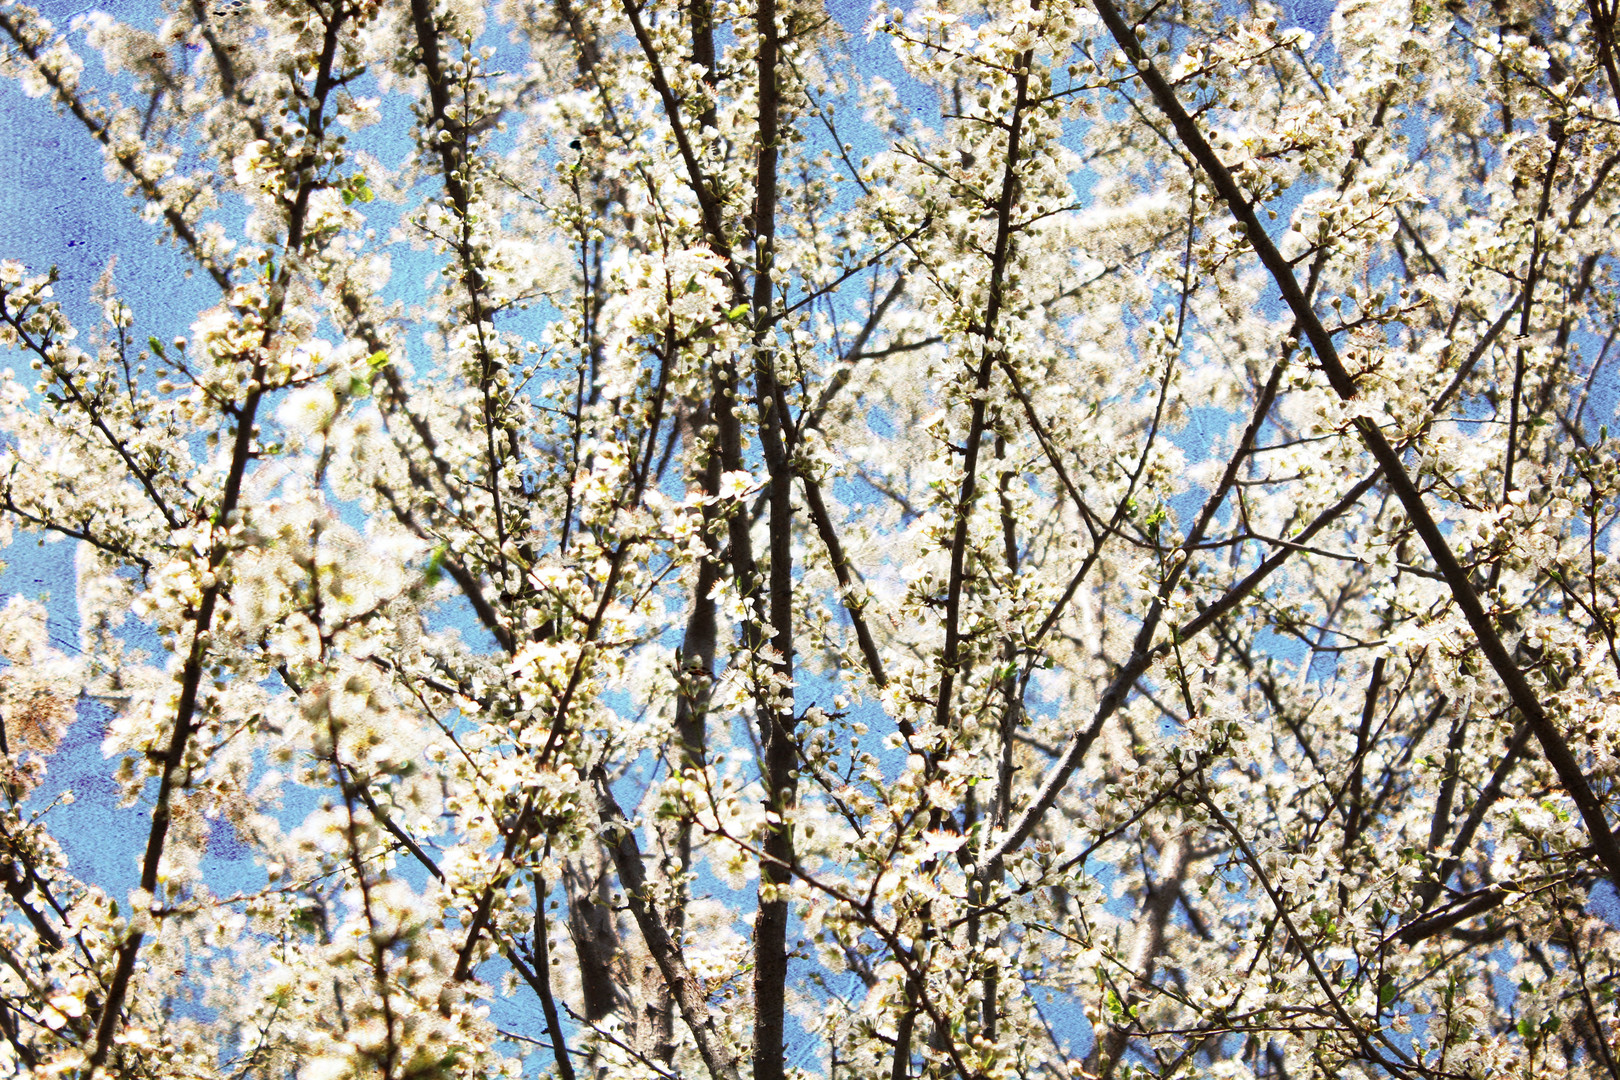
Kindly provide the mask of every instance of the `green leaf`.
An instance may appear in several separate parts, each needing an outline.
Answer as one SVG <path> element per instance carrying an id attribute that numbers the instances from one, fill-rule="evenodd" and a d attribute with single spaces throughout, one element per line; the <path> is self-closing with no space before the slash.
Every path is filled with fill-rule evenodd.
<path id="1" fill-rule="evenodd" d="M 154 355 L 160 358 L 166 358 L 165 349 L 161 341 L 154 336 L 149 336 L 148 340 L 148 344 Z"/>
<path id="2" fill-rule="evenodd" d="M 1521 1037 L 1527 1040 L 1533 1037 L 1535 1028 L 1530 1019 L 1526 1017 L 1519 1020 L 1516 1026 L 1517 1031 Z"/>
<path id="3" fill-rule="evenodd" d="M 1391 982 L 1385 982 L 1380 987 L 1378 993 L 1380 1007 L 1388 1007 L 1394 1000 L 1397 993 L 1395 985 Z"/>
<path id="4" fill-rule="evenodd" d="M 346 205 L 352 205 L 356 202 L 367 203 L 373 200 L 374 194 L 370 188 L 368 178 L 363 174 L 356 174 L 345 181 L 340 191 L 343 200 Z"/>
<path id="5" fill-rule="evenodd" d="M 290 913 L 291 921 L 295 927 L 307 933 L 313 933 L 319 929 L 319 910 L 313 905 L 293 909 Z"/>
<path id="6" fill-rule="evenodd" d="M 442 565 L 448 549 L 447 543 L 441 542 L 434 549 L 430 555 L 424 574 L 424 583 L 429 586 L 436 585 L 443 577 Z"/>
<path id="7" fill-rule="evenodd" d="M 738 305 L 730 310 L 727 314 L 728 320 L 734 322 L 738 321 L 745 317 L 749 312 L 750 308 L 750 304 L 744 303 Z"/>
<path id="8" fill-rule="evenodd" d="M 380 370 L 385 367 L 391 362 L 388 353 L 384 350 L 379 350 L 369 356 L 367 360 L 368 365 L 373 371 Z"/>

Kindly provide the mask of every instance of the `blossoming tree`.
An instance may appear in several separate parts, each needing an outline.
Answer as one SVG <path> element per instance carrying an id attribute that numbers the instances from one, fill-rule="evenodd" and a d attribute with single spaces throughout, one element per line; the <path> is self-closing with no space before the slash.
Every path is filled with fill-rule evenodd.
<path id="1" fill-rule="evenodd" d="M 0 613 L 0 1076 L 253 1078 L 955 1076 L 1620 1077 L 1614 884 L 1620 879 L 1620 673 L 1612 538 L 1620 451 L 1601 424 L 1613 405 L 1620 106 L 1613 0 L 1343 0 L 1318 40 L 1269 3 L 930 0 L 874 14 L 866 31 L 904 64 L 904 86 L 856 69 L 849 34 L 814 0 L 247 0 L 175 0 L 146 27 L 92 13 L 62 31 L 22 4 L 0 5 L 4 71 L 101 146 L 108 170 L 218 295 L 187 327 L 156 327 L 104 277 L 101 326 L 74 333 L 45 268 L 3 264 L 0 497 L 7 524 L 76 545 L 78 649 L 53 646 L 46 607 L 16 598 Z M 119 892 L 63 856 L 50 752 L 93 698 L 112 705 L 102 741 L 139 887 Z M 262 868 L 249 889 L 209 880 L 204 848 L 225 830 Z M 118 98 L 90 86 L 85 52 L 128 85 Z M 400 295 L 389 260 L 436 272 Z"/>

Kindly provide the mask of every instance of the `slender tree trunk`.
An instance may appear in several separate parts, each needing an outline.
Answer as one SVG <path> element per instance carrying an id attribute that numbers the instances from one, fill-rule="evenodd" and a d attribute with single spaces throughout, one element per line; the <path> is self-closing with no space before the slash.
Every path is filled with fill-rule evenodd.
<path id="1" fill-rule="evenodd" d="M 788 952 L 786 941 L 790 905 L 781 890 L 790 883 L 793 856 L 790 814 L 795 799 L 796 725 L 793 688 L 792 476 L 784 436 L 789 430 L 785 396 L 775 380 L 771 335 L 778 146 L 778 35 L 775 0 L 760 0 L 755 12 L 758 37 L 758 168 L 754 211 L 756 267 L 752 303 L 755 324 L 754 375 L 761 444 L 769 475 L 769 612 L 771 628 L 771 683 L 759 697 L 765 754 L 764 777 L 768 813 L 775 816 L 764 839 L 755 930 L 755 1040 L 753 1063 L 755 1080 L 781 1080 L 785 1073 L 784 1029 Z"/>
<path id="2" fill-rule="evenodd" d="M 600 1021 L 620 1008 L 624 993 L 615 976 L 620 965 L 618 936 L 614 924 L 605 868 L 596 870 L 584 859 L 569 859 L 564 864 L 563 884 L 568 903 L 568 929 L 578 960 L 585 1019 L 589 1022 Z"/>
<path id="3" fill-rule="evenodd" d="M 1180 835 L 1170 838 L 1162 847 L 1156 868 L 1157 880 L 1149 883 L 1137 922 L 1137 931 L 1128 962 L 1133 979 L 1121 1005 L 1128 1009 L 1142 1001 L 1151 987 L 1159 955 L 1164 945 L 1166 927 L 1177 902 L 1188 867 L 1190 848 Z M 1101 1080 L 1109 1080 L 1116 1072 L 1131 1035 L 1128 1015 L 1124 1022 L 1111 1026 L 1098 1043 L 1098 1074 Z"/>
<path id="4" fill-rule="evenodd" d="M 666 751 L 669 770 L 679 775 L 688 769 L 704 769 L 707 756 L 707 716 L 717 660 L 716 602 L 711 595 L 720 577 L 720 559 L 713 552 L 700 560 L 678 664 L 679 691 L 674 722 L 675 745 Z M 674 1057 L 674 999 L 655 967 L 649 967 L 644 985 L 653 1054 L 668 1065 Z M 676 881 L 692 867 L 693 822 L 685 813 L 662 825 L 665 881 Z M 720 475 L 719 453 L 712 447 L 706 451 L 697 479 L 700 489 L 710 497 L 718 491 Z M 671 931 L 678 935 L 685 927 L 684 885 L 677 884 L 669 894 L 677 898 L 667 914 Z M 703 410 L 689 402 L 688 423 L 681 437 L 696 442 L 702 429 Z M 707 505 L 703 511 L 703 536 L 706 543 L 714 542 L 711 531 L 717 520 L 714 511 Z"/>

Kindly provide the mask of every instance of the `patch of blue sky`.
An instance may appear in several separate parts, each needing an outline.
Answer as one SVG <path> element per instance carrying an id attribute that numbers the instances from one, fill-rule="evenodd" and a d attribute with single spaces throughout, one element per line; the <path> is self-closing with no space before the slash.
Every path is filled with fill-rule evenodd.
<path id="1" fill-rule="evenodd" d="M 498 643 L 493 633 L 477 614 L 470 600 L 458 589 L 442 592 L 422 610 L 425 629 L 432 635 L 453 630 L 469 650 L 477 654 L 491 654 L 498 650 Z"/>
<path id="2" fill-rule="evenodd" d="M 1085 1014 L 1083 1003 L 1079 997 L 1055 986 L 1046 984 L 1036 978 L 1024 981 L 1024 986 L 1029 1002 L 1035 1009 L 1053 1044 L 1067 1060 L 1082 1059 L 1090 1053 L 1095 1037 L 1094 1028 Z"/>
<path id="3" fill-rule="evenodd" d="M 137 316 L 136 330 L 165 339 L 187 332 L 197 313 L 218 301 L 217 287 L 203 276 L 187 276 L 190 260 L 172 244 L 157 244 L 163 233 L 160 226 L 144 222 L 118 185 L 106 182 L 100 149 L 76 121 L 53 113 L 45 99 L 28 99 L 9 78 L 0 82 L 0 180 L 5 212 L 0 214 L 0 257 L 22 261 L 34 275 L 56 266 L 60 277 L 53 293 L 79 333 L 79 346 L 104 319 L 100 308 L 91 302 L 90 293 L 111 258 L 119 257 L 114 281 Z M 27 362 L 20 352 L 10 351 L 0 359 L 16 369 L 23 384 Z M 93 81 L 94 52 L 86 62 L 86 81 Z"/>
<path id="4" fill-rule="evenodd" d="M 1620 925 L 1620 898 L 1613 883 L 1607 880 L 1599 880 L 1592 885 L 1588 893 L 1586 910 L 1601 917 L 1612 925 Z"/>
<path id="5" fill-rule="evenodd" d="M 107 705 L 90 699 L 79 700 L 74 721 L 47 762 L 47 772 L 40 786 L 23 802 L 22 811 L 29 816 L 41 814 L 66 859 L 68 873 L 77 880 L 98 887 L 125 907 L 129 892 L 139 885 L 141 848 L 132 842 L 144 837 L 150 822 L 150 801 L 121 807 L 122 791 L 113 774 L 118 763 L 106 760 L 101 749 L 105 726 L 114 713 Z M 62 799 L 63 792 L 72 792 L 71 804 Z"/>

